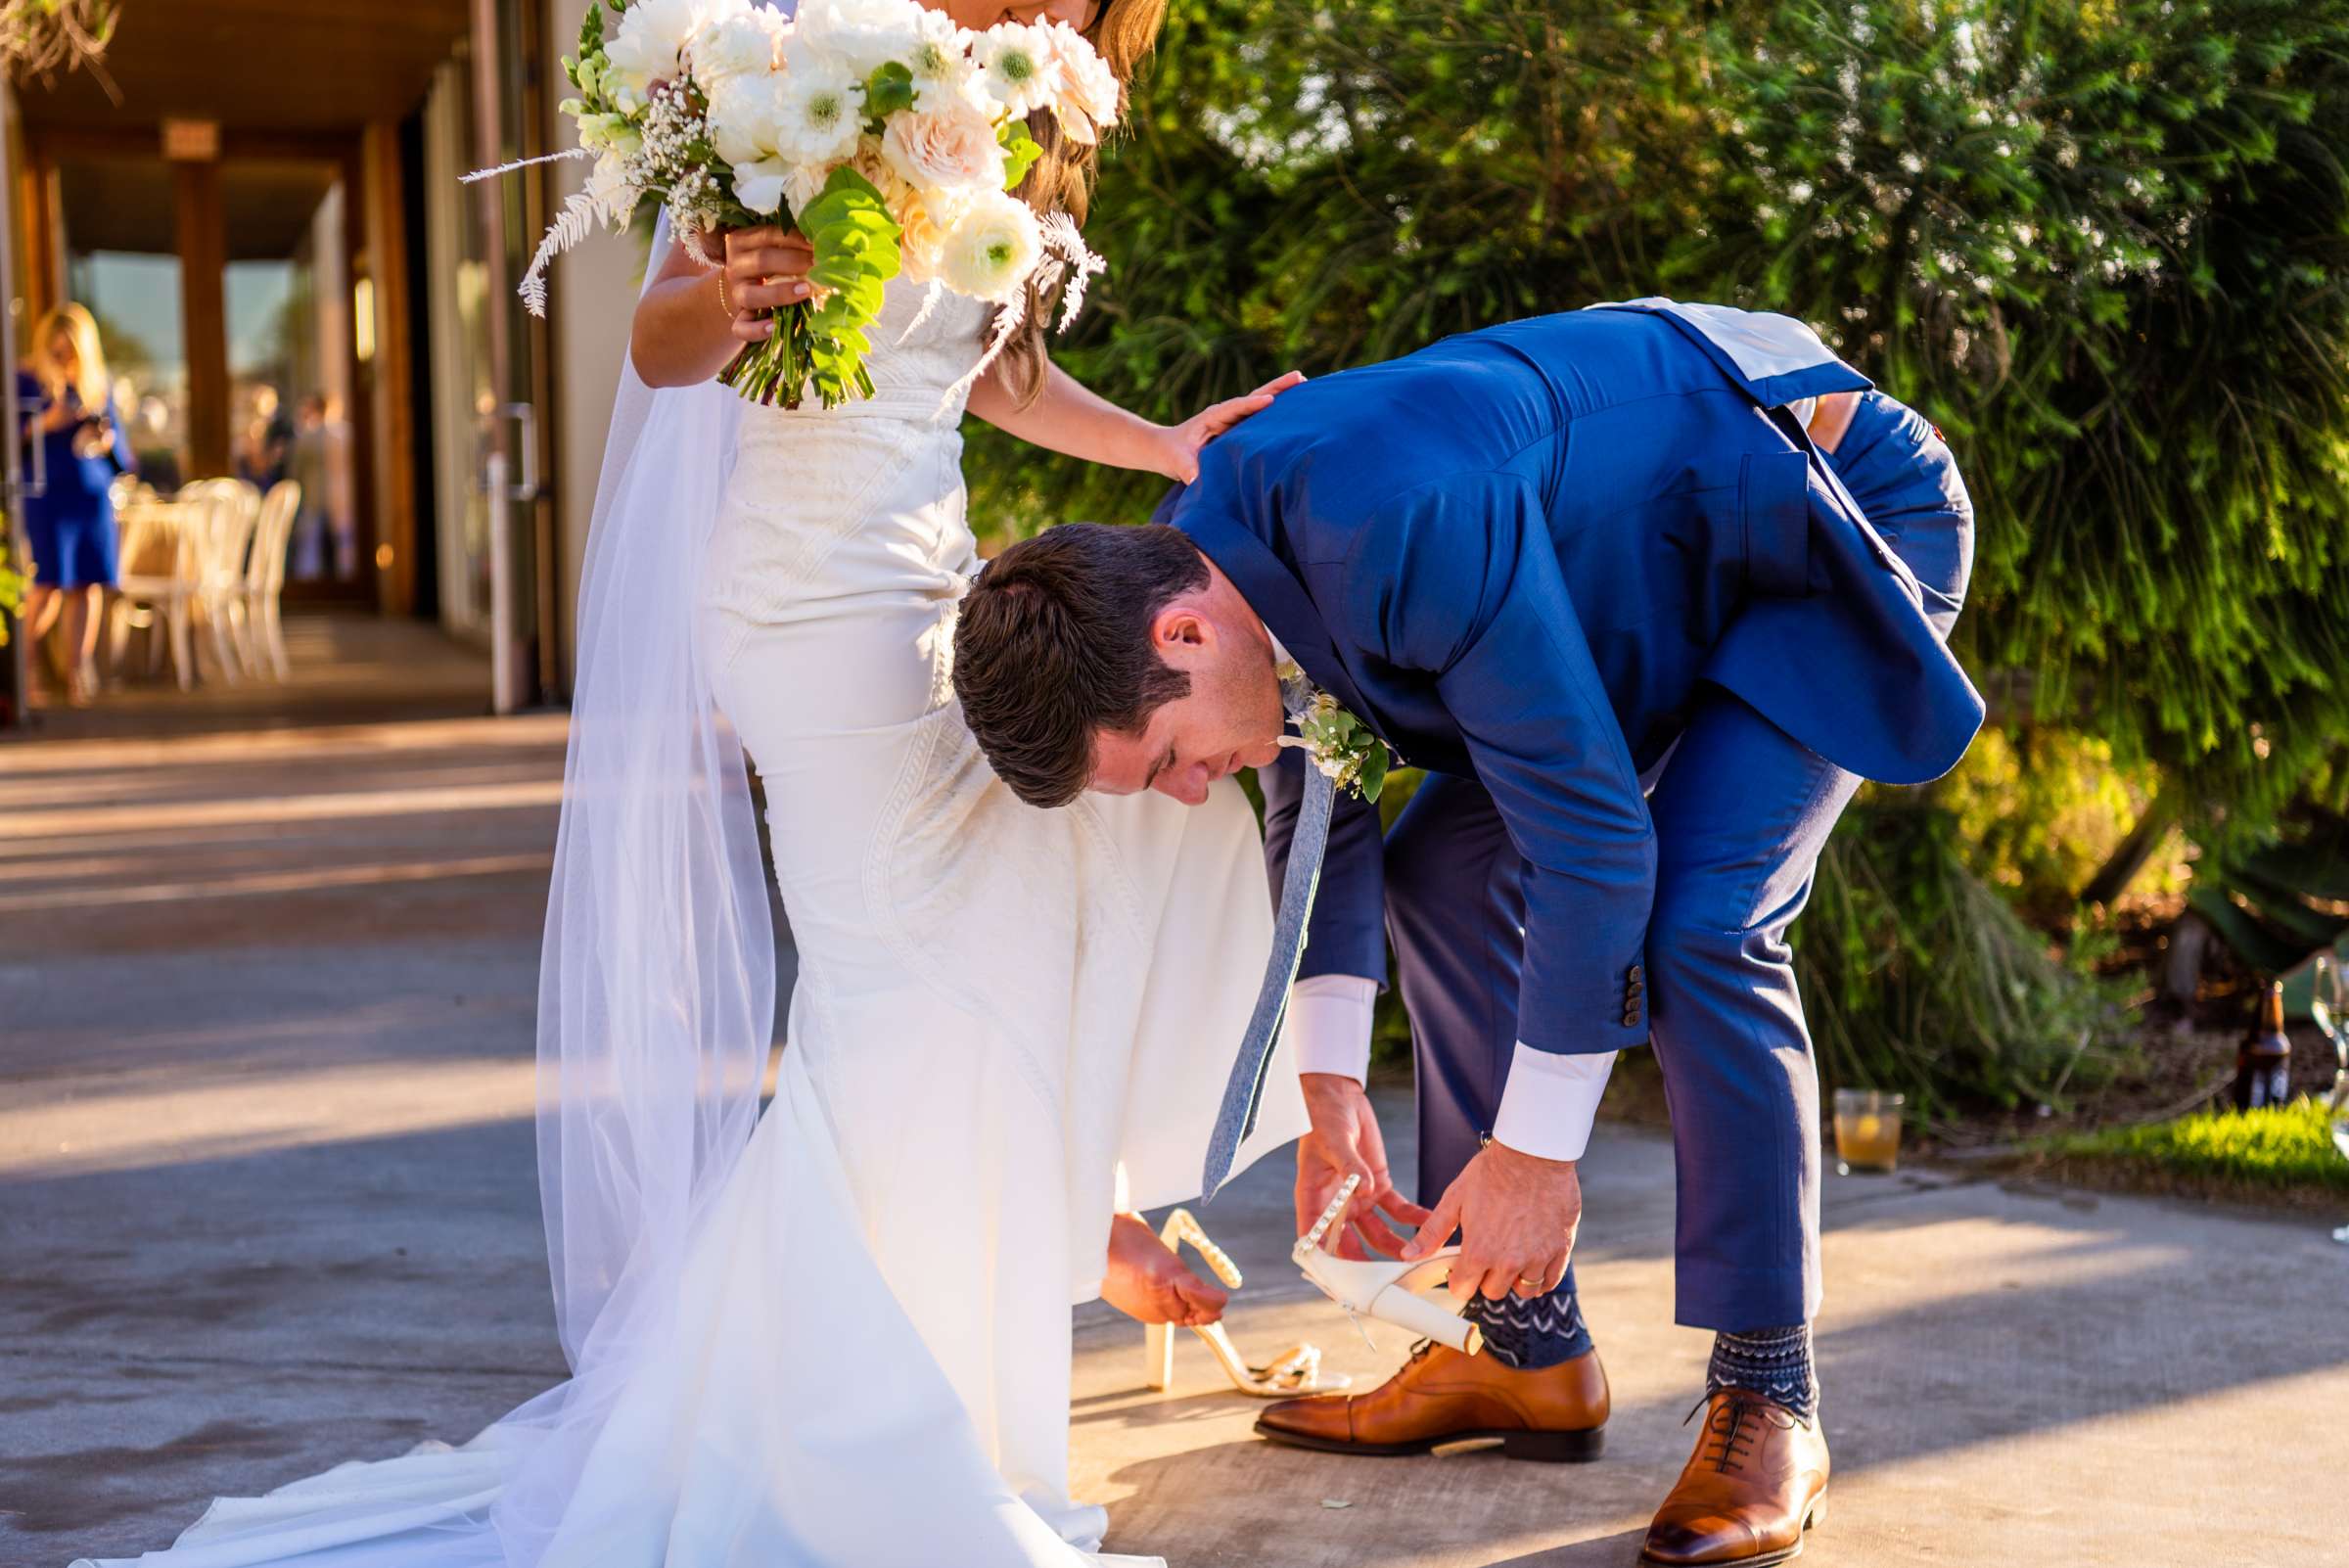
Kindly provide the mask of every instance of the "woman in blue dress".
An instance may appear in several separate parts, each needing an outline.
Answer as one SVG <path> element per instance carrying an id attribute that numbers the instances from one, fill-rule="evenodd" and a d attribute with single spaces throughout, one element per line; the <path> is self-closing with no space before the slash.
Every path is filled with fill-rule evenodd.
<path id="1" fill-rule="evenodd" d="M 25 608 L 26 623 L 36 643 L 64 620 L 69 700 L 79 707 L 92 697 L 103 592 L 117 581 L 117 539 L 111 485 L 134 465 L 115 408 L 95 320 L 81 304 L 69 302 L 43 316 L 33 337 L 31 358 L 18 373 L 27 476 L 45 476 L 45 489 L 25 499 L 25 531 L 35 573 Z"/>

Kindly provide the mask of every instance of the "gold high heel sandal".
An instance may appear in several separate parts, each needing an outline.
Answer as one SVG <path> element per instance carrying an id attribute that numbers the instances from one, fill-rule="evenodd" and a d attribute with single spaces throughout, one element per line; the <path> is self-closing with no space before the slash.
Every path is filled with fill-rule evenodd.
<path id="1" fill-rule="evenodd" d="M 1223 1371 L 1238 1391 L 1260 1399 L 1282 1399 L 1348 1388 L 1352 1379 L 1340 1374 L 1322 1375 L 1319 1349 L 1310 1344 L 1296 1345 L 1267 1364 L 1253 1367 L 1241 1358 L 1220 1322 L 1197 1326 L 1193 1330 L 1215 1355 Z M 1237 1291 L 1243 1276 L 1227 1255 L 1215 1244 L 1188 1210 L 1176 1208 L 1167 1219 L 1159 1237 L 1171 1252 L 1188 1242 L 1223 1286 Z M 1163 1392 L 1173 1385 L 1174 1324 L 1146 1324 L 1146 1383 L 1150 1389 Z"/>

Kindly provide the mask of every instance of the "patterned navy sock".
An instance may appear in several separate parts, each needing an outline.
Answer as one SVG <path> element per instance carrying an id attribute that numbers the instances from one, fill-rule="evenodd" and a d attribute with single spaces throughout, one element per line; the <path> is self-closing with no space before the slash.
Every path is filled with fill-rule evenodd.
<path id="1" fill-rule="evenodd" d="M 1813 1364 L 1811 1325 L 1799 1325 L 1741 1333 L 1718 1332 L 1708 1371 L 1707 1398 L 1727 1386 L 1757 1394 L 1783 1406 L 1805 1420 L 1816 1419 L 1819 1392 Z"/>
<path id="2" fill-rule="evenodd" d="M 1537 1370 L 1558 1365 L 1590 1352 L 1594 1345 L 1580 1313 L 1571 1277 L 1547 1295 L 1527 1299 L 1511 1294 L 1495 1302 L 1480 1295 L 1472 1299 L 1462 1314 L 1480 1326 L 1484 1336 L 1484 1351 L 1507 1366 L 1522 1370 Z"/>

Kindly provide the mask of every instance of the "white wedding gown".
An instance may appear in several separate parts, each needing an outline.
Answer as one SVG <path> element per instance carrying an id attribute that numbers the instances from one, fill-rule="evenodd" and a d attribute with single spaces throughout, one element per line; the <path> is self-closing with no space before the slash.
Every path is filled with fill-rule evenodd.
<path id="1" fill-rule="evenodd" d="M 1067 1495 L 1072 1303 L 1097 1295 L 1112 1212 L 1194 1195 L 1210 1126 L 1265 964 L 1271 930 L 1256 823 L 1234 783 L 1195 809 L 1152 794 L 1036 811 L 996 782 L 962 723 L 947 679 L 955 607 L 976 558 L 964 512 L 956 420 L 935 416 L 980 351 L 981 307 L 949 295 L 913 331 L 922 292 L 898 283 L 872 337 L 876 397 L 836 411 L 749 409 L 703 580 L 703 627 L 717 694 L 763 780 L 776 868 L 800 961 L 775 1099 L 687 1245 L 665 1323 L 573 1453 L 542 1453 L 544 1395 L 467 1444 L 344 1466 L 256 1499 L 222 1499 L 170 1549 L 136 1560 L 168 1568 L 1011 1568 L 1154 1560 L 1093 1557 L 1106 1518 Z M 1249 1158 L 1303 1130 L 1293 1071 L 1277 1061 Z M 532 1520 L 513 1520 L 518 1473 L 530 1475 Z"/>

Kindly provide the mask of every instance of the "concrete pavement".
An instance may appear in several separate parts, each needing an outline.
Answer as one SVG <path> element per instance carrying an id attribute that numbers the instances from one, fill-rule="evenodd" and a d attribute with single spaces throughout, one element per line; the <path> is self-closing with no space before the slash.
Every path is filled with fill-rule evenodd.
<path id="1" fill-rule="evenodd" d="M 448 718 L 446 707 L 366 710 L 363 722 L 144 737 L 125 719 L 0 754 L 0 1566 L 161 1546 L 219 1493 L 252 1494 L 351 1457 L 391 1455 L 428 1435 L 459 1440 L 557 1377 L 529 1121 L 536 946 L 560 767 L 562 719 Z M 1924 1173 L 1830 1181 L 1822 1345 L 1835 1506 L 1806 1564 L 2301 1565 L 2349 1561 L 2339 1438 L 2349 1401 L 2349 1256 L 2319 1224 Z M 1671 1149 L 1655 1135 L 1604 1128 L 1586 1168 L 1585 1300 L 1614 1382 L 1617 1414 L 1602 1463 L 1537 1467 L 1479 1453 L 1355 1461 L 1262 1446 L 1201 1347 L 1184 1339 L 1170 1396 L 1141 1390 L 1141 1330 L 1097 1305 L 1079 1311 L 1075 1451 L 1079 1493 L 1111 1505 L 1112 1547 L 1207 1565 L 1623 1565 L 1685 1452 L 1707 1341 L 1670 1323 Z M 1373 1351 L 1288 1268 L 1282 1172 L 1258 1169 L 1204 1216 L 1251 1276 L 1230 1320 L 1244 1350 L 1317 1340 L 1335 1369 L 1378 1377 L 1406 1350 L 1388 1330 Z M 1406 1145 L 1408 1117 L 1391 1090 L 1389 1126 Z"/>

